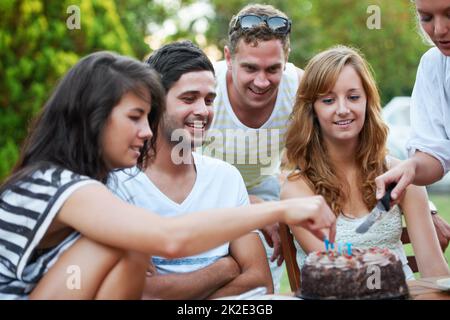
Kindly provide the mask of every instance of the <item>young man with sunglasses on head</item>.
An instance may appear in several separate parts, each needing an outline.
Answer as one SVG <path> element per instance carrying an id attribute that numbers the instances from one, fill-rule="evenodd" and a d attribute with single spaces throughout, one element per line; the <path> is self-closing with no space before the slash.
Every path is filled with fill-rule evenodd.
<path id="1" fill-rule="evenodd" d="M 269 5 L 252 4 L 245 7 L 231 19 L 229 26 L 228 43 L 224 50 L 225 60 L 216 63 L 217 96 L 214 102 L 215 117 L 202 151 L 203 153 L 229 162 L 237 167 L 244 179 L 251 203 L 279 200 L 280 187 L 277 177 L 281 155 L 284 145 L 284 137 L 297 90 L 303 71 L 287 61 L 290 49 L 289 35 L 292 23 L 283 12 Z M 274 282 L 275 292 L 279 290 L 283 261 L 278 225 L 273 225 L 263 230 L 265 244 Z"/>

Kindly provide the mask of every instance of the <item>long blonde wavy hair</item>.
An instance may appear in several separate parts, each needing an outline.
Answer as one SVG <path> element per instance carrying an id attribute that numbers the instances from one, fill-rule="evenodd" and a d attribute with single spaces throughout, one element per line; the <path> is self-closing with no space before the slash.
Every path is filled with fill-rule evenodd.
<path id="1" fill-rule="evenodd" d="M 366 114 L 364 124 L 359 136 L 359 141 L 356 153 L 356 158 L 358 171 L 358 188 L 362 193 L 363 201 L 369 209 L 375 206 L 376 202 L 375 193 L 376 188 L 374 178 L 386 170 L 385 158 L 387 153 L 386 144 L 388 128 L 381 118 L 381 110 L 379 93 L 369 65 L 357 50 L 344 46 L 337 46 L 320 53 L 311 59 L 307 66 L 296 96 L 296 100 L 291 117 L 291 123 L 286 135 L 287 161 L 287 168 L 296 169 L 287 177 L 290 181 L 302 176 L 315 193 L 323 196 L 337 217 L 342 211 L 345 203 L 349 196 L 349 185 L 335 169 L 328 156 L 327 148 L 323 142 L 320 126 L 313 107 L 316 100 L 329 93 L 334 86 L 340 73 L 345 66 L 351 65 L 360 77 L 367 97 Z"/>

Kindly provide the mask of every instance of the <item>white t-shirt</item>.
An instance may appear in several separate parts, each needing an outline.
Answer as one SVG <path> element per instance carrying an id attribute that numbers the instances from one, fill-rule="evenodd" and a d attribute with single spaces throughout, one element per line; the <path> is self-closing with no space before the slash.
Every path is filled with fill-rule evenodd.
<path id="1" fill-rule="evenodd" d="M 407 145 L 410 156 L 417 150 L 427 153 L 438 159 L 444 169 L 444 174 L 450 170 L 450 58 L 442 54 L 438 49 L 434 47 L 427 51 L 422 57 L 419 65 L 415 84 L 412 95 L 411 110 L 411 116 L 412 136 Z"/>
<path id="2" fill-rule="evenodd" d="M 180 205 L 169 198 L 156 187 L 146 174 L 135 168 L 131 170 L 115 172 L 110 184 L 112 191 L 125 201 L 140 207 L 148 209 L 163 216 L 171 217 L 214 208 L 228 208 L 237 207 L 249 204 L 248 195 L 242 178 L 237 169 L 223 161 L 193 153 L 197 174 L 196 180 L 190 193 Z M 207 266 L 229 253 L 229 244 L 227 243 L 216 248 L 197 255 L 176 259 L 167 259 L 155 256 L 152 259 L 159 273 L 163 274 L 172 273 L 191 272 Z"/>

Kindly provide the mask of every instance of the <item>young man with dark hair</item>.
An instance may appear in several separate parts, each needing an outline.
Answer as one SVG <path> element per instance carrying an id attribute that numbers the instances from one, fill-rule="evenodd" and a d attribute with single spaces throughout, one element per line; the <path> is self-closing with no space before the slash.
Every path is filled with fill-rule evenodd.
<path id="1" fill-rule="evenodd" d="M 203 52 L 189 41 L 168 44 L 153 53 L 147 63 L 159 73 L 166 92 L 166 108 L 159 126 L 156 144 L 157 153 L 146 165 L 144 171 L 129 175 L 123 172 L 117 173 L 118 187 L 115 191 L 120 197 L 138 206 L 144 207 L 165 216 L 174 216 L 188 214 L 193 211 L 235 207 L 249 204 L 247 191 L 241 176 L 236 168 L 223 161 L 203 156 L 192 151 L 201 144 L 213 118 L 213 102 L 216 95 L 214 71 L 212 64 Z M 223 245 L 198 255 L 177 259 L 168 259 L 154 256 L 150 265 L 145 287 L 143 298 L 156 299 L 209 299 L 239 294 L 259 286 L 266 286 L 269 292 L 274 292 L 263 245 L 257 233 L 253 232 Z"/>

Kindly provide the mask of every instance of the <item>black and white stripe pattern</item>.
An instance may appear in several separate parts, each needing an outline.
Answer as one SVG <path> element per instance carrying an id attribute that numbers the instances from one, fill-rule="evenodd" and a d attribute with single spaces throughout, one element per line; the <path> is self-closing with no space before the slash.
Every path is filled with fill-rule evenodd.
<path id="1" fill-rule="evenodd" d="M 29 259 L 61 207 L 67 199 L 76 189 L 87 184 L 100 182 L 84 176 L 77 175 L 68 170 L 53 166 L 49 168 L 35 171 L 32 175 L 14 184 L 0 196 L 0 299 L 17 298 L 24 298 L 33 289 L 36 284 L 63 251 L 69 247 L 78 237 L 78 233 L 73 233 L 61 243 L 31 264 L 28 263 Z"/>

